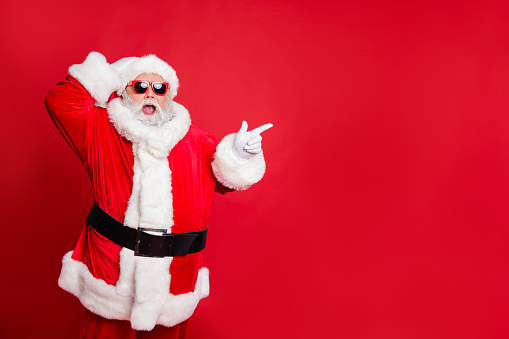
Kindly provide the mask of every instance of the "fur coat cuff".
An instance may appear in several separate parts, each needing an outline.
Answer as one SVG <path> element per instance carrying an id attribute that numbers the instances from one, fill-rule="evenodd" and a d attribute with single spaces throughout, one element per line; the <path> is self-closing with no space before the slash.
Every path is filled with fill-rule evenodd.
<path id="1" fill-rule="evenodd" d="M 247 159 L 240 159 L 235 154 L 233 148 L 236 132 L 223 138 L 217 147 L 212 164 L 213 173 L 218 181 L 226 187 L 237 190 L 244 190 L 261 180 L 265 172 L 266 166 L 263 153 L 256 154 Z"/>

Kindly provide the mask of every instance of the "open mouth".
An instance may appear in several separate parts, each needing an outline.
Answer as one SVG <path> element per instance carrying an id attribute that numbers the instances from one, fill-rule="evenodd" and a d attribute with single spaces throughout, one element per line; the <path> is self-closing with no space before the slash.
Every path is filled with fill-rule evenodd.
<path id="1" fill-rule="evenodd" d="M 154 105 L 144 105 L 142 109 L 143 113 L 146 115 L 150 116 L 154 114 L 156 110 Z"/>

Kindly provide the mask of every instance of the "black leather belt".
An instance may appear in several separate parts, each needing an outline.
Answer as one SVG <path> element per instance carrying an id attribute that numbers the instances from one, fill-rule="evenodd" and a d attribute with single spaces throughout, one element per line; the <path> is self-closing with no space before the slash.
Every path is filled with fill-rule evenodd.
<path id="1" fill-rule="evenodd" d="M 142 228 L 135 229 L 125 226 L 103 210 L 102 210 L 95 201 L 86 219 L 91 226 L 102 235 L 121 246 L 133 250 L 137 256 L 161 257 L 173 256 L 184 256 L 190 253 L 199 252 L 205 248 L 208 227 L 204 230 L 196 232 L 182 233 L 161 233 L 161 230 Z M 155 235 L 146 232 L 156 231 L 160 234 Z"/>

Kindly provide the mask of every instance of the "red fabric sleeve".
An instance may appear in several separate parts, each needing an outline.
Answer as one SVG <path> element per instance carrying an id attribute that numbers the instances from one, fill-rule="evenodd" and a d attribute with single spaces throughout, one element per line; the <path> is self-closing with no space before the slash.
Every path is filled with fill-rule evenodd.
<path id="1" fill-rule="evenodd" d="M 94 100 L 85 88 L 72 75 L 67 75 L 63 81 L 59 82 L 55 88 L 48 93 L 45 99 L 46 108 L 50 116 L 64 138 L 81 160 L 82 162 L 86 162 L 86 138 L 88 126 L 88 121 L 91 114 L 97 110 L 94 104 Z"/>
<path id="2" fill-rule="evenodd" d="M 215 182 L 215 186 L 214 191 L 216 192 L 224 195 L 225 194 L 234 191 L 234 189 L 229 188 L 223 185 L 217 180 Z"/>
<path id="3" fill-rule="evenodd" d="M 211 154 L 215 153 L 216 148 L 220 141 L 220 139 L 209 133 L 194 125 L 195 127 L 196 128 L 202 132 L 204 140 L 202 142 Z M 215 183 L 214 191 L 223 195 L 234 190 L 223 185 L 222 185 L 216 178 Z"/>

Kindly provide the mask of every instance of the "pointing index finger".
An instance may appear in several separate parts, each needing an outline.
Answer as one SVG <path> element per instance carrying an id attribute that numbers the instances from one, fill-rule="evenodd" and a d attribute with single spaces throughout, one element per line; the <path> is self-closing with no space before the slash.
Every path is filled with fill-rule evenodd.
<path id="1" fill-rule="evenodd" d="M 273 127 L 273 124 L 269 123 L 264 125 L 263 125 L 252 130 L 250 133 L 255 134 L 255 133 L 260 134 L 265 131 Z"/>

